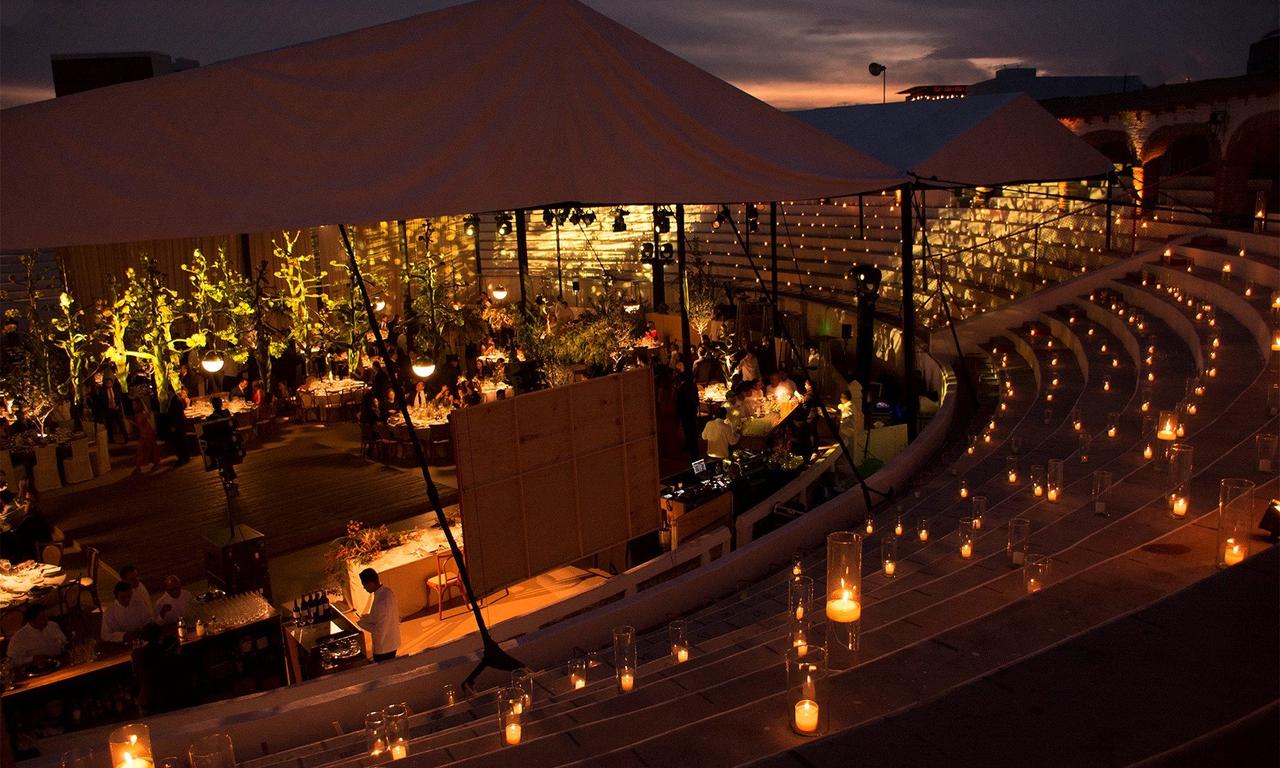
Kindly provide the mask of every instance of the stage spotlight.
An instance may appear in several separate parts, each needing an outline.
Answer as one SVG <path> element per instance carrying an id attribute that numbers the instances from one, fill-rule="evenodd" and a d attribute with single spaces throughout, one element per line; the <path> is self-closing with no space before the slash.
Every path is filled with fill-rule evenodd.
<path id="1" fill-rule="evenodd" d="M 466 217 L 464 221 L 464 232 L 469 237 L 477 237 L 479 226 L 479 217 L 473 214 Z"/>
<path id="2" fill-rule="evenodd" d="M 590 209 L 586 209 L 580 211 L 580 219 L 583 226 L 591 226 L 596 221 L 596 215 L 594 211 Z"/>
<path id="3" fill-rule="evenodd" d="M 661 247 L 661 256 L 663 261 L 670 262 L 674 259 L 673 247 L 671 243 L 664 243 Z"/>
<path id="4" fill-rule="evenodd" d="M 577 208 L 573 208 L 568 217 L 569 224 L 576 226 L 580 224 L 582 220 L 582 215 L 581 210 Z"/>
<path id="5" fill-rule="evenodd" d="M 854 288 L 856 293 L 861 296 L 876 297 L 879 291 L 882 275 L 881 270 L 875 266 L 863 264 L 856 264 L 846 273 L 846 278 L 854 282 Z"/>
<path id="6" fill-rule="evenodd" d="M 543 214 L 543 223 L 548 228 L 554 225 L 555 221 L 555 213 L 550 209 L 544 209 Z"/>
<path id="7" fill-rule="evenodd" d="M 654 212 L 654 227 L 656 232 L 661 233 L 670 233 L 670 221 L 672 214 L 668 209 L 660 208 Z"/>
<path id="8" fill-rule="evenodd" d="M 509 235 L 512 231 L 512 216 L 508 213 L 500 213 L 495 216 L 495 222 L 497 226 L 497 231 L 499 235 Z"/>
<path id="9" fill-rule="evenodd" d="M 621 232 L 626 231 L 626 225 L 625 218 L 628 214 L 627 210 L 619 208 L 614 211 L 614 217 L 612 227 L 613 232 Z"/>
<path id="10" fill-rule="evenodd" d="M 722 206 L 718 212 L 711 228 L 716 231 L 720 230 L 724 224 L 730 221 L 730 214 L 727 206 Z"/>
<path id="11" fill-rule="evenodd" d="M 654 256 L 654 244 L 647 241 L 641 244 L 641 254 L 642 260 L 652 260 Z"/>

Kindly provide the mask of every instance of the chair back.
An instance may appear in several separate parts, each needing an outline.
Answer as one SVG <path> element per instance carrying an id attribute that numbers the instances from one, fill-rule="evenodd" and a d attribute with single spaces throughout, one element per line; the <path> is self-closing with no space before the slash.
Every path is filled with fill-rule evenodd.
<path id="1" fill-rule="evenodd" d="M 97 548 L 87 545 L 84 549 L 88 558 L 88 562 L 86 574 L 95 584 L 98 579 L 98 574 L 100 554 Z"/>
<path id="2" fill-rule="evenodd" d="M 315 397 L 306 391 L 301 391 L 299 394 L 300 403 L 302 408 L 315 408 Z"/>
<path id="3" fill-rule="evenodd" d="M 38 554 L 41 562 L 51 565 L 60 566 L 62 561 L 63 552 L 63 548 L 59 545 L 55 543 L 47 543 L 39 546 Z"/>
<path id="4" fill-rule="evenodd" d="M 0 635 L 11 638 L 24 623 L 24 614 L 21 609 L 11 608 L 0 612 Z"/>
<path id="5" fill-rule="evenodd" d="M 90 461 L 89 437 L 74 439 L 71 444 L 71 456 L 64 464 L 63 471 L 68 484 L 89 481 L 93 476 L 93 471 Z"/>
<path id="6" fill-rule="evenodd" d="M 62 483 L 59 471 L 57 455 L 57 444 L 37 446 L 35 453 L 35 464 L 33 470 L 35 490 L 39 492 L 55 489 L 62 487 Z"/>
<path id="7" fill-rule="evenodd" d="M 81 585 L 78 581 L 68 581 L 61 587 L 62 605 L 62 610 L 64 615 L 74 612 L 79 611 L 80 607 L 81 595 L 83 589 Z"/>
<path id="8" fill-rule="evenodd" d="M 457 563 L 451 550 L 447 548 L 434 552 L 436 562 L 437 574 L 449 576 L 450 580 L 460 577 Z"/>

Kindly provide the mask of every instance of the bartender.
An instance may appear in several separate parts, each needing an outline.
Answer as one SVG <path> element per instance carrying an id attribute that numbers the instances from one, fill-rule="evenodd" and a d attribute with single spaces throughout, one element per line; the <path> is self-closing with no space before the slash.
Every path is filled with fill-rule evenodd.
<path id="1" fill-rule="evenodd" d="M 708 457 L 727 460 L 730 456 L 730 447 L 738 442 L 741 436 L 730 420 L 727 407 L 721 406 L 718 410 L 716 418 L 709 421 L 703 429 L 702 436 L 707 444 L 706 452 Z"/>
<path id="2" fill-rule="evenodd" d="M 400 629 L 398 603 L 395 593 L 389 588 L 381 584 L 378 574 L 373 568 L 366 568 L 359 573 L 363 588 L 373 596 L 369 612 L 357 620 L 357 625 L 372 636 L 374 662 L 381 662 L 395 657 L 400 643 Z"/>

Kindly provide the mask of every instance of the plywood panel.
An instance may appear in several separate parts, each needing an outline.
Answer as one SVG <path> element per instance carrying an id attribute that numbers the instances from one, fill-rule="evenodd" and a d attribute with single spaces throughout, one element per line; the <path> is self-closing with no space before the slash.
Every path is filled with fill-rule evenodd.
<path id="1" fill-rule="evenodd" d="M 474 585 L 479 593 L 488 594 L 514 582 L 618 545 L 658 528 L 658 471 L 651 371 L 643 369 L 453 412 L 462 514 L 468 561 L 474 563 Z"/>

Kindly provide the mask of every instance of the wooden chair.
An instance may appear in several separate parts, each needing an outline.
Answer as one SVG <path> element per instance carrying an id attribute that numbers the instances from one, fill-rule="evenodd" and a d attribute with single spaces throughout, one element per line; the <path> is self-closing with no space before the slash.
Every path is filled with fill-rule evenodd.
<path id="1" fill-rule="evenodd" d="M 375 445 L 375 453 L 380 455 L 381 460 L 385 462 L 389 460 L 393 455 L 398 458 L 401 454 L 399 441 L 397 441 L 393 432 L 386 424 L 374 424 L 376 438 Z"/>
<path id="2" fill-rule="evenodd" d="M 96 608 L 101 609 L 98 585 L 100 558 L 99 550 L 91 546 L 85 546 L 84 551 L 88 561 L 85 573 L 78 579 L 78 583 L 83 590 L 81 594 L 87 592 Z"/>
<path id="3" fill-rule="evenodd" d="M 449 424 L 431 424 L 427 435 L 429 440 L 428 449 L 429 464 L 448 466 L 455 464 L 451 428 Z"/>
<path id="4" fill-rule="evenodd" d="M 236 426 L 236 431 L 240 437 L 241 444 L 245 446 L 249 445 L 257 439 L 256 416 L 256 410 L 248 410 L 250 411 L 241 412 L 234 414 L 234 419 Z"/>
<path id="5" fill-rule="evenodd" d="M 37 556 L 40 561 L 50 565 L 61 566 L 64 552 L 62 544 L 52 542 L 45 543 L 37 544 L 36 549 Z"/>
<path id="6" fill-rule="evenodd" d="M 71 454 L 68 460 L 64 462 L 63 469 L 64 478 L 67 484 L 72 484 L 84 482 L 93 478 L 94 474 L 90 459 L 90 450 L 88 436 L 71 441 Z"/>
<path id="7" fill-rule="evenodd" d="M 37 446 L 35 453 L 35 462 L 33 473 L 34 487 L 37 492 L 62 488 L 62 481 L 59 473 L 56 444 Z"/>
<path id="8" fill-rule="evenodd" d="M 455 590 L 465 599 L 465 593 L 454 557 L 450 550 L 443 550 L 435 553 L 436 573 L 426 578 L 426 584 L 429 594 L 436 594 L 438 605 L 438 620 L 442 621 L 445 600 L 450 591 Z"/>

